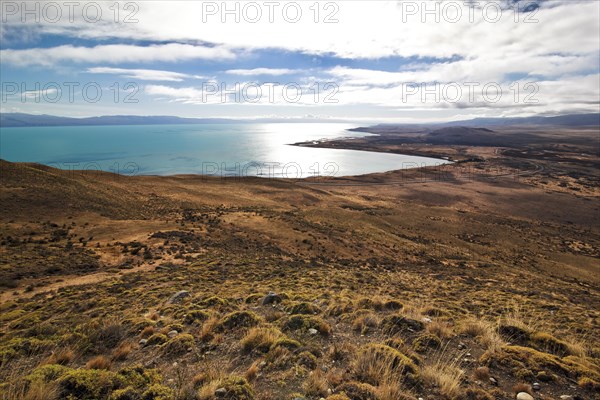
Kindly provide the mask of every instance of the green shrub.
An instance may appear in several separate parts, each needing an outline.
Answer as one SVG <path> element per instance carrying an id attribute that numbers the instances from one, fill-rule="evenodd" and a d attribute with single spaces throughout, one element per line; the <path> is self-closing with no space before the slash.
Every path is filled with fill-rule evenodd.
<path id="1" fill-rule="evenodd" d="M 160 345 L 165 343 L 168 341 L 168 337 L 166 335 L 159 333 L 155 333 L 148 338 L 147 345 Z"/>
<path id="2" fill-rule="evenodd" d="M 321 309 L 313 303 L 303 302 L 299 302 L 301 303 L 296 303 L 289 306 L 285 309 L 288 313 L 293 315 L 300 314 L 312 315 L 320 313 Z"/>
<path id="3" fill-rule="evenodd" d="M 141 389 L 151 385 L 159 383 L 162 381 L 162 377 L 156 369 L 146 369 L 141 366 L 130 366 L 121 369 L 117 373 L 119 379 L 123 382 L 124 386 L 129 386 L 137 389 Z"/>
<path id="4" fill-rule="evenodd" d="M 254 390 L 245 378 L 236 376 L 230 376 L 224 380 L 220 383 L 219 388 L 225 388 L 225 395 L 221 398 L 228 400 L 255 400 L 255 395 Z"/>
<path id="5" fill-rule="evenodd" d="M 430 349 L 435 349 L 441 347 L 441 340 L 437 336 L 430 334 L 425 334 L 416 338 L 413 342 L 413 346 L 416 352 L 424 352 Z"/>
<path id="6" fill-rule="evenodd" d="M 311 370 L 316 368 L 318 359 L 315 355 L 307 351 L 302 351 L 298 356 L 298 360 L 297 360 L 299 364 L 304 366 L 307 368 L 311 369 Z"/>
<path id="7" fill-rule="evenodd" d="M 401 315 L 396 314 L 385 317 L 382 321 L 380 325 L 384 332 L 393 335 L 405 331 L 409 331 L 414 332 L 421 331 L 425 328 L 423 322 L 405 317 Z"/>
<path id="8" fill-rule="evenodd" d="M 321 335 L 326 336 L 331 335 L 331 328 L 329 324 L 325 321 L 319 317 L 314 316 L 302 315 L 293 315 L 286 320 L 283 327 L 285 330 L 294 331 L 302 331 L 304 332 L 310 329 L 314 329 L 318 331 Z"/>
<path id="9" fill-rule="evenodd" d="M 510 342 L 517 343 L 523 343 L 530 339 L 530 333 L 525 329 L 521 327 L 511 324 L 503 323 L 498 326 L 498 333 L 506 340 Z"/>
<path id="10" fill-rule="evenodd" d="M 154 384 L 147 389 L 142 395 L 142 400 L 171 400 L 175 398 L 175 394 L 173 390 L 165 386 L 158 384 Z"/>
<path id="11" fill-rule="evenodd" d="M 62 398 L 70 398 L 80 400 L 96 400 L 106 398 L 111 391 L 118 388 L 122 383 L 117 377 L 115 373 L 104 370 L 78 369 L 69 371 L 58 380 L 59 387 L 61 392 Z"/>
<path id="12" fill-rule="evenodd" d="M 141 395 L 139 391 L 131 387 L 128 387 L 124 389 L 119 389 L 112 392 L 110 397 L 109 400 L 141 400 Z"/>
<path id="13" fill-rule="evenodd" d="M 242 328 L 246 328 L 255 326 L 259 324 L 261 320 L 257 315 L 251 312 L 247 311 L 237 311 L 229 314 L 224 317 L 219 323 L 215 329 L 220 332 L 232 330 Z"/>
<path id="14" fill-rule="evenodd" d="M 301 343 L 297 341 L 286 336 L 283 336 L 276 340 L 272 345 L 270 349 L 274 349 L 279 347 L 283 347 L 289 350 L 294 350 L 301 347 L 302 345 Z"/>
<path id="15" fill-rule="evenodd" d="M 196 310 L 189 310 L 186 314 L 183 320 L 184 323 L 190 325 L 198 322 L 202 322 L 206 320 L 211 316 L 208 312 L 198 309 L 194 309 Z"/>
<path id="16" fill-rule="evenodd" d="M 189 349 L 194 347 L 194 339 L 192 335 L 188 334 L 180 334 L 171 339 L 163 345 L 162 349 L 165 355 L 178 356 L 187 353 Z"/>
<path id="17" fill-rule="evenodd" d="M 47 364 L 38 367 L 33 370 L 30 374 L 25 377 L 25 380 L 31 383 L 38 381 L 45 382 L 55 381 L 73 369 L 61 365 L 55 364 Z"/>
<path id="18" fill-rule="evenodd" d="M 569 355 L 569 347 L 567 343 L 563 341 L 559 340 L 553 336 L 549 334 L 540 332 L 536 332 L 530 336 L 530 341 L 532 345 L 540 350 L 554 354 L 563 357 Z"/>
<path id="19" fill-rule="evenodd" d="M 208 298 L 201 301 L 200 304 L 201 306 L 206 308 L 213 307 L 218 307 L 223 306 L 227 304 L 227 300 L 221 298 L 217 296 L 213 296 Z"/>
<path id="20" fill-rule="evenodd" d="M 39 312 L 32 312 L 21 317 L 11 322 L 8 326 L 11 329 L 26 329 L 31 327 L 40 323 L 41 319 L 41 316 Z"/>
<path id="21" fill-rule="evenodd" d="M 347 382 L 337 387 L 336 391 L 343 393 L 348 397 L 353 400 L 377 400 L 378 398 L 376 394 L 376 388 L 370 385 L 365 383 L 355 382 Z"/>

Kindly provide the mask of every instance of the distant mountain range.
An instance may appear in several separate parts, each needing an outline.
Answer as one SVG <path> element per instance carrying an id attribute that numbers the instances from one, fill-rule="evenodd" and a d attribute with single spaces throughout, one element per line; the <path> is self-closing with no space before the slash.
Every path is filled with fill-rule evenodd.
<path id="1" fill-rule="evenodd" d="M 105 125 L 154 125 L 177 124 L 225 123 L 231 122 L 231 120 L 214 118 L 214 119 L 183 118 L 171 116 L 140 116 L 126 115 L 104 116 L 81 118 L 76 118 L 47 115 L 37 115 L 21 113 L 4 113 L 0 115 L 0 126 L 5 127 L 25 127 L 48 126 L 82 126 Z"/>
<path id="2" fill-rule="evenodd" d="M 82 126 L 105 125 L 158 125 L 181 124 L 223 124 L 236 122 L 251 123 L 300 122 L 325 122 L 321 120 L 308 118 L 304 119 L 285 120 L 277 119 L 239 120 L 216 118 L 184 118 L 172 116 L 142 116 L 124 115 L 104 116 L 81 118 L 62 117 L 49 115 L 39 115 L 20 113 L 0 113 L 0 127 L 27 127 L 50 126 Z M 473 127 L 518 125 L 576 126 L 600 126 L 600 113 L 593 114 L 574 114 L 550 117 L 541 116 L 518 118 L 478 118 L 469 120 L 435 124 L 382 124 L 382 126 L 389 125 L 403 126 L 416 125 L 460 126 Z M 327 120 L 327 122 L 349 122 L 344 120 Z"/>
<path id="3" fill-rule="evenodd" d="M 537 125 L 560 126 L 600 126 L 600 113 L 593 113 L 591 114 L 573 114 L 549 117 L 540 116 L 516 118 L 478 118 L 470 120 L 447 123 L 441 124 L 445 126 L 466 126 L 470 127 L 477 126 L 495 126 L 518 125 Z"/>
<path id="4" fill-rule="evenodd" d="M 186 124 L 216 124 L 239 123 L 273 123 L 296 122 L 323 122 L 323 120 L 312 118 L 305 118 L 289 120 L 283 119 L 271 119 L 267 118 L 257 119 L 247 119 L 241 120 L 237 119 L 215 118 L 185 118 L 173 116 L 146 116 L 124 115 L 103 116 L 80 118 L 64 117 L 48 115 L 40 115 L 20 113 L 0 113 L 0 127 L 31 127 L 54 126 L 94 126 L 105 125 L 109 126 L 116 125 L 163 125 Z M 335 122 L 342 123 L 348 121 L 342 120 L 327 120 L 327 122 Z"/>

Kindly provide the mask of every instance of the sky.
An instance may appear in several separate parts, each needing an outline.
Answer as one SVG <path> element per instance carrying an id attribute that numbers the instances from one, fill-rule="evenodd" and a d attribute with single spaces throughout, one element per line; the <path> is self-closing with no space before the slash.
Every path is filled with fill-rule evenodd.
<path id="1" fill-rule="evenodd" d="M 119 1 L 27 2 L 2 0 L 0 34 L 1 112 L 19 112 L 77 117 L 107 115 L 169 115 L 192 117 L 309 119 L 381 122 L 418 122 L 456 120 L 481 117 L 552 115 L 600 112 L 600 2 L 593 0 L 404 1 Z"/>

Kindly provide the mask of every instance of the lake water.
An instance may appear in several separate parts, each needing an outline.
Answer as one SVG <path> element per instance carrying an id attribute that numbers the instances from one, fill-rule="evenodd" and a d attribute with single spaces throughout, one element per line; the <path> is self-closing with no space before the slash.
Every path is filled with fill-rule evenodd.
<path id="1" fill-rule="evenodd" d="M 317 175 L 328 176 L 348 176 L 393 170 L 445 164 L 444 160 L 421 157 L 338 149 L 325 149 L 290 146 L 291 143 L 343 137 L 361 137 L 369 134 L 347 131 L 353 125 L 326 123 L 279 123 L 263 124 L 230 123 L 224 124 L 120 126 L 2 128 L 0 135 L 0 158 L 15 162 L 35 162 L 65 169 L 103 170 L 125 174 L 166 175 L 187 173 L 226 176 L 251 176 L 301 178 Z"/>

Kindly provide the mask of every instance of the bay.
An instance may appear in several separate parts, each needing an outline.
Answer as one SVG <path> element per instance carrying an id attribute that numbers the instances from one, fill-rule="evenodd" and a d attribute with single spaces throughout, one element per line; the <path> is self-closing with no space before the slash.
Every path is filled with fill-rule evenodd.
<path id="1" fill-rule="evenodd" d="M 370 135 L 366 133 L 347 131 L 355 125 L 331 123 L 228 123 L 222 124 L 172 125 L 86 126 L 2 128 L 0 135 L 0 158 L 14 162 L 35 162 L 63 169 L 100 170 L 130 175 L 156 175 L 197 174 L 227 176 L 249 176 L 303 178 L 317 175 L 324 176 L 349 176 L 403 169 L 446 164 L 445 160 L 423 157 L 363 151 L 292 146 L 293 143 L 324 140 L 342 137 L 356 138 Z"/>

